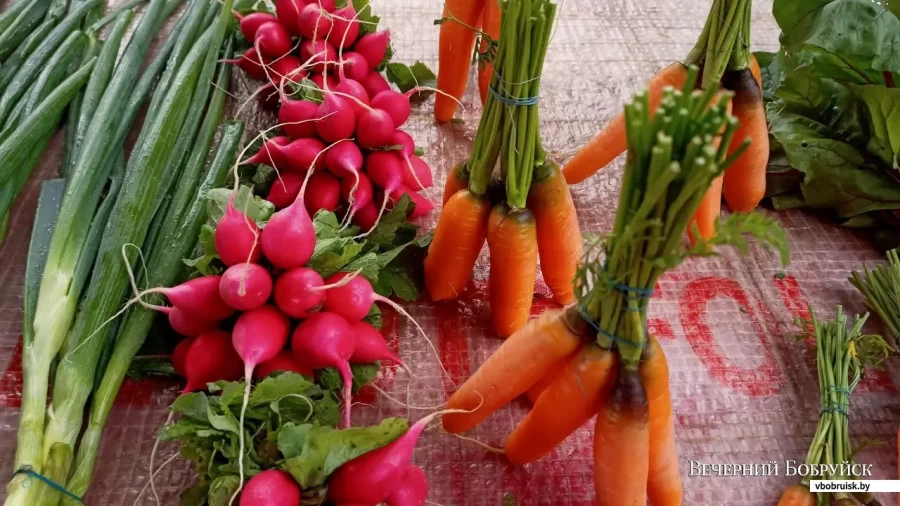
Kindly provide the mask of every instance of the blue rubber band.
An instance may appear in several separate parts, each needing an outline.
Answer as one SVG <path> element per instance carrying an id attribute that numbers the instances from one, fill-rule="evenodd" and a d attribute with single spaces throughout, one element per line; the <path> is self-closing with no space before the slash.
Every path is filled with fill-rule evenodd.
<path id="1" fill-rule="evenodd" d="M 537 105 L 539 97 L 538 96 L 522 98 L 506 97 L 502 95 L 491 85 L 489 89 L 490 94 L 494 96 L 498 100 L 505 104 L 513 106 L 526 106 Z"/>
<path id="2" fill-rule="evenodd" d="M 582 319 L 596 332 L 608 338 L 613 343 L 623 343 L 635 348 L 643 347 L 643 342 L 639 343 L 635 343 L 629 340 L 626 340 L 612 334 L 601 329 L 598 324 L 589 317 L 583 309 L 579 309 L 578 312 Z"/>
<path id="3" fill-rule="evenodd" d="M 849 418 L 849 414 L 848 410 L 841 406 L 830 406 L 822 409 L 820 414 L 824 414 L 830 412 L 836 412 L 842 414 L 844 417 Z M 849 406 L 846 407 L 849 408 Z"/>
<path id="4" fill-rule="evenodd" d="M 84 505 L 83 499 L 65 488 L 65 487 L 55 482 L 49 478 L 35 471 L 29 466 L 23 466 L 23 467 L 14 472 L 14 477 L 20 474 L 27 476 L 26 482 L 27 484 L 28 479 L 35 478 L 46 484 L 57 491 L 74 500 Z M 26 487 L 29 485 L 22 485 Z"/>
<path id="5" fill-rule="evenodd" d="M 618 291 L 626 295 L 631 299 L 642 300 L 652 297 L 655 289 L 649 288 L 641 288 L 632 286 L 613 280 L 612 283 L 612 287 Z"/>

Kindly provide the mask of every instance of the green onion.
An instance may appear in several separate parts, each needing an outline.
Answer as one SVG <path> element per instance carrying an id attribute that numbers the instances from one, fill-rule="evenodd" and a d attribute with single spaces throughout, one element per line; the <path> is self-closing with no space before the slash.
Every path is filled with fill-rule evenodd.
<path id="1" fill-rule="evenodd" d="M 50 6 L 50 2 L 46 0 L 33 0 L 0 35 L 0 61 L 4 60 L 13 53 L 16 49 L 42 21 Z"/>
<path id="2" fill-rule="evenodd" d="M 96 54 L 95 46 L 89 48 L 90 38 L 83 32 L 76 31 L 71 34 L 57 51 L 48 61 L 46 66 L 32 86 L 32 91 L 28 94 L 23 113 L 23 117 L 28 117 L 50 92 L 64 79 L 81 67 L 82 61 L 92 59 Z"/>
<path id="3" fill-rule="evenodd" d="M 16 18 L 31 5 L 31 0 L 18 0 L 9 7 L 4 12 L 0 13 L 0 33 L 4 32 L 8 27 L 12 25 Z"/>
<path id="4" fill-rule="evenodd" d="M 862 274 L 855 270 L 851 272 L 850 282 L 863 294 L 867 306 L 879 316 L 887 328 L 892 339 L 892 345 L 895 349 L 900 342 L 900 260 L 897 250 L 889 250 L 887 254 L 887 263 L 870 270 L 865 266 Z"/>
<path id="5" fill-rule="evenodd" d="M 0 68 L 0 92 L 3 92 L 8 84 L 18 71 L 24 61 L 40 46 L 55 27 L 59 17 L 49 14 L 43 23 L 39 26 L 22 42 L 8 59 L 4 62 Z"/>

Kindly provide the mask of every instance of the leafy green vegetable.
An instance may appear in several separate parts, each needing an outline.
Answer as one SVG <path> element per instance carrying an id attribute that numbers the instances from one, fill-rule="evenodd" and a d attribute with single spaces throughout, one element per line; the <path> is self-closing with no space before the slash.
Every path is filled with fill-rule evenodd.
<path id="1" fill-rule="evenodd" d="M 249 187 L 241 185 L 239 188 L 233 204 L 236 209 L 255 221 L 260 228 L 264 227 L 267 221 L 275 211 L 274 205 L 260 197 L 255 195 Z M 233 193 L 231 189 L 223 188 L 217 188 L 209 191 L 207 195 L 208 205 L 209 223 L 214 225 L 221 219 L 225 212 L 229 200 Z"/>
<path id="2" fill-rule="evenodd" d="M 215 231 L 214 227 L 208 224 L 204 224 L 201 228 L 197 246 L 193 259 L 185 259 L 184 262 L 187 266 L 195 269 L 202 275 L 218 274 L 224 271 L 224 268 L 220 262 L 214 262 L 219 259 L 215 245 Z"/>
<path id="3" fill-rule="evenodd" d="M 369 0 L 352 0 L 353 5 L 358 14 L 359 28 L 360 36 L 377 31 L 378 24 L 380 21 L 380 17 L 373 14 Z"/>
<path id="4" fill-rule="evenodd" d="M 208 494 L 208 500 L 209 506 L 228 506 L 232 497 L 239 487 L 240 481 L 239 477 L 235 475 L 226 475 L 215 478 L 210 484 Z"/>
<path id="5" fill-rule="evenodd" d="M 354 394 L 359 391 L 362 387 L 372 382 L 377 375 L 380 369 L 380 364 L 377 362 L 369 364 L 351 364 L 351 368 L 353 381 L 352 390 Z M 342 392 L 343 382 L 339 373 L 335 368 L 326 368 L 319 371 L 318 383 L 325 389 L 332 392 L 336 395 L 340 395 Z"/>
<path id="6" fill-rule="evenodd" d="M 420 61 L 416 61 L 412 66 L 397 62 L 391 62 L 386 65 L 386 76 L 389 82 L 396 85 L 403 94 L 417 87 L 425 87 L 434 88 L 436 85 L 436 75 L 425 64 Z"/>
<path id="7" fill-rule="evenodd" d="M 170 359 L 159 357 L 135 357 L 132 361 L 126 374 L 131 379 L 143 379 L 149 376 L 155 376 L 178 377 Z"/>

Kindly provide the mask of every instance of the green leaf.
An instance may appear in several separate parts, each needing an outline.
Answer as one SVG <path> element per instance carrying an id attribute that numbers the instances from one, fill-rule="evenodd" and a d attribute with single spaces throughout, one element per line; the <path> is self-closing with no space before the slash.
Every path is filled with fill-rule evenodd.
<path id="1" fill-rule="evenodd" d="M 284 372 L 284 373 L 270 376 L 257 384 L 250 397 L 249 403 L 254 406 L 273 402 L 281 399 L 287 396 L 300 395 L 312 396 L 321 393 L 320 389 L 314 384 L 302 375 L 291 372 Z"/>
<path id="2" fill-rule="evenodd" d="M 391 211 L 385 214 L 375 229 L 371 232 L 367 238 L 367 242 L 374 245 L 391 247 L 396 243 L 395 238 L 401 226 L 405 225 L 408 216 L 415 207 L 409 196 L 404 194 Z"/>
<path id="3" fill-rule="evenodd" d="M 219 260 L 215 245 L 215 229 L 209 224 L 203 224 L 200 233 L 197 245 L 193 259 L 184 259 L 183 261 L 188 267 L 192 267 L 202 275 L 219 274 L 224 271 L 224 267 Z"/>
<path id="4" fill-rule="evenodd" d="M 340 229 L 340 223 L 335 213 L 323 209 L 317 212 L 313 217 L 313 223 L 317 240 L 331 239 L 343 236 Z"/>
<path id="5" fill-rule="evenodd" d="M 408 425 L 406 419 L 394 418 L 387 418 L 378 425 L 369 427 L 357 427 L 340 430 L 309 425 L 283 428 L 278 437 L 278 445 L 282 453 L 294 455 L 284 461 L 283 466 L 301 485 L 305 489 L 321 486 L 335 470 L 345 463 L 363 454 L 391 443 L 407 430 Z"/>
<path id="6" fill-rule="evenodd" d="M 406 301 L 412 301 L 417 300 L 424 289 L 424 272 L 423 263 L 434 232 L 430 232 L 405 244 L 392 249 L 380 255 L 378 259 L 381 266 L 377 281 L 373 287 L 378 294 L 387 297 L 394 295 Z"/>
<path id="7" fill-rule="evenodd" d="M 888 166 L 898 169 L 896 162 L 898 151 L 900 151 L 900 89 L 893 88 L 877 85 L 869 85 L 863 86 L 849 85 L 855 95 L 863 101 L 867 107 L 870 130 L 872 134 L 867 147 L 869 152 L 877 156 Z"/>
<path id="8" fill-rule="evenodd" d="M 380 20 L 379 16 L 374 15 L 370 4 L 369 0 L 353 0 L 352 2 L 355 10 L 357 11 L 360 30 L 360 36 L 377 31 L 378 24 Z"/>
<path id="9" fill-rule="evenodd" d="M 201 482 L 183 491 L 179 496 L 181 506 L 204 506 L 207 502 L 208 491 L 211 483 L 202 480 Z"/>
<path id="10" fill-rule="evenodd" d="M 374 252 L 370 252 L 356 259 L 345 267 L 342 271 L 351 272 L 355 272 L 359 271 L 361 276 L 367 279 L 373 285 L 377 282 L 379 274 L 379 268 L 378 255 Z"/>
<path id="11" fill-rule="evenodd" d="M 253 195 L 252 191 L 249 187 L 241 185 L 234 199 L 234 208 L 256 222 L 260 228 L 264 227 L 266 222 L 275 211 L 274 205 L 258 196 Z M 224 188 L 217 188 L 209 191 L 207 195 L 209 220 L 209 224 L 216 224 L 224 214 L 229 200 L 234 192 L 230 189 Z"/>
<path id="12" fill-rule="evenodd" d="M 304 78 L 298 83 L 289 82 L 287 85 L 290 89 L 289 96 L 295 100 L 308 100 L 317 104 L 323 103 L 324 95 L 322 91 L 313 81 Z"/>
<path id="13" fill-rule="evenodd" d="M 130 364 L 126 374 L 128 378 L 135 380 L 145 379 L 150 376 L 177 377 L 178 375 L 175 371 L 170 359 L 166 358 L 156 358 L 158 357 L 149 358 L 135 357 Z"/>
<path id="14" fill-rule="evenodd" d="M 434 88 L 436 85 L 436 75 L 425 64 L 420 61 L 416 61 L 413 65 L 409 66 L 405 64 L 397 62 L 391 62 L 386 65 L 386 76 L 389 82 L 397 86 L 401 93 L 405 93 L 417 87 L 425 87 Z"/>
<path id="15" fill-rule="evenodd" d="M 352 380 L 353 381 L 352 392 L 355 393 L 361 388 L 371 382 L 375 379 L 380 369 L 380 364 L 377 362 L 369 364 L 351 364 Z M 324 389 L 329 390 L 338 395 L 342 395 L 343 381 L 338 371 L 334 368 L 325 368 L 318 371 L 318 382 Z"/>
<path id="16" fill-rule="evenodd" d="M 763 85 L 762 89 L 764 102 L 769 102 L 775 99 L 774 92 L 781 83 L 782 75 L 779 58 L 779 53 L 763 52 L 755 52 L 754 54 L 760 67 L 760 71 Z"/>
<path id="17" fill-rule="evenodd" d="M 227 475 L 215 478 L 209 486 L 208 497 L 209 506 L 229 506 L 232 497 L 238 489 L 240 485 L 240 480 L 238 476 L 234 475 Z"/>
<path id="18" fill-rule="evenodd" d="M 363 320 L 371 325 L 380 331 L 383 325 L 382 316 L 382 312 L 377 304 L 374 304 L 370 307 L 369 312 Z"/>
<path id="19" fill-rule="evenodd" d="M 209 405 L 206 394 L 201 392 L 193 392 L 184 394 L 175 399 L 171 407 L 172 411 L 195 420 L 206 422 L 208 418 L 207 416 Z"/>
<path id="20" fill-rule="evenodd" d="M 327 278 L 340 271 L 357 257 L 363 249 L 364 245 L 355 241 L 350 238 L 337 237 L 333 238 L 321 240 L 317 241 L 314 252 L 307 264 L 307 267 L 311 268 L 320 274 L 323 278 Z"/>

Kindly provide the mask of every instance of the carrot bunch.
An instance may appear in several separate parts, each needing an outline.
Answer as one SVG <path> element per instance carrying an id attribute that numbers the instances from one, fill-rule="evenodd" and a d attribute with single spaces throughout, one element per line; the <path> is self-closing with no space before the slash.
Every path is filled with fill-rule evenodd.
<path id="1" fill-rule="evenodd" d="M 728 146 L 728 154 L 734 154 L 747 138 L 751 141 L 735 159 L 722 178 L 714 180 L 695 217 L 700 235 L 708 240 L 716 233 L 715 226 L 720 216 L 722 195 L 732 212 L 748 212 L 755 209 L 765 194 L 765 173 L 769 152 L 769 143 L 763 104 L 759 67 L 749 50 L 751 0 L 714 0 L 701 36 L 684 62 L 676 62 L 666 67 L 648 82 L 648 102 L 651 114 L 658 108 L 666 86 L 682 87 L 686 80 L 689 65 L 696 65 L 704 69 L 699 84 L 702 89 L 720 89 L 732 91 L 733 100 L 733 114 L 739 121 L 739 128 Z M 586 179 L 611 162 L 626 149 L 626 117 L 622 113 L 616 117 L 569 161 L 562 170 L 567 182 L 574 185 Z"/>
<path id="2" fill-rule="evenodd" d="M 490 306 L 494 331 L 505 338 L 523 327 L 528 319 L 532 302 L 539 254 L 544 278 L 559 304 L 567 304 L 574 300 L 572 283 L 582 251 L 582 241 L 571 193 L 557 166 L 547 159 L 540 140 L 537 101 L 541 74 L 556 7 L 550 0 L 504 0 L 501 4 L 502 14 L 501 41 L 497 49 L 491 86 L 471 155 L 467 161 L 457 166 L 448 177 L 444 193 L 444 206 L 425 263 L 426 286 L 433 300 L 453 299 L 470 283 L 475 263 L 485 241 L 490 250 Z M 498 183 L 502 188 L 490 189 L 498 159 L 500 167 Z"/>
<path id="3" fill-rule="evenodd" d="M 448 407 L 467 411 L 443 416 L 443 426 L 451 434 L 469 430 L 516 397 L 525 393 L 535 400 L 533 408 L 508 437 L 504 450 L 509 461 L 522 465 L 545 456 L 583 424 L 596 416 L 594 455 L 597 505 L 646 506 L 648 499 L 656 506 L 681 505 L 682 490 L 677 461 L 667 362 L 663 350 L 646 329 L 647 304 L 658 277 L 692 253 L 711 254 L 714 245 L 731 244 L 746 251 L 745 233 L 752 235 L 781 251 L 783 263 L 787 261 L 787 238 L 775 221 L 757 214 L 735 215 L 721 224 L 722 234 L 689 248 L 684 235 L 709 186 L 743 152 L 744 146 L 729 155 L 730 142 L 739 124 L 728 111 L 728 93 L 716 98 L 716 90 L 693 91 L 699 70 L 692 66 L 686 74 L 683 90 L 664 89 L 655 115 L 651 115 L 650 96 L 645 91 L 625 108 L 628 155 L 614 228 L 606 240 L 594 240 L 577 270 L 573 288 L 578 303 L 565 310 L 548 311 L 511 336 L 449 400 Z"/>

